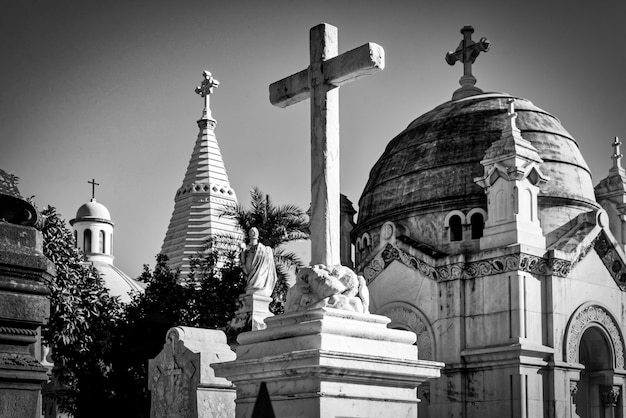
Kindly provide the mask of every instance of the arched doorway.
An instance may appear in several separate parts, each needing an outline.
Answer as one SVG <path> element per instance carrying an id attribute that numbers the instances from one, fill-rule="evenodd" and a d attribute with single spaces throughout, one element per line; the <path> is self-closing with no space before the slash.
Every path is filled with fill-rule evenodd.
<path id="1" fill-rule="evenodd" d="M 391 321 L 388 325 L 389 328 L 397 329 L 414 332 L 417 337 L 415 344 L 418 348 L 418 358 L 422 360 L 435 360 L 435 342 L 433 330 L 427 318 L 419 309 L 412 305 L 404 302 L 392 302 L 383 306 L 377 313 L 388 317 Z M 426 381 L 418 387 L 418 397 L 420 400 L 418 407 L 418 417 L 423 418 L 430 418 L 429 408 L 430 404 L 430 381 Z"/>
<path id="2" fill-rule="evenodd" d="M 619 417 L 619 391 L 613 387 L 613 356 L 609 338 L 605 335 L 605 331 L 600 326 L 591 326 L 582 333 L 579 348 L 579 361 L 584 367 L 580 374 L 580 378 L 575 396 L 575 416 L 582 418 L 590 418 Z"/>
<path id="3" fill-rule="evenodd" d="M 624 353 L 624 341 L 620 326 L 613 315 L 605 307 L 591 303 L 580 306 L 572 315 L 567 328 L 564 349 L 565 360 L 578 370 L 572 377 L 570 381 L 570 394 L 571 416 L 585 418 L 623 418 L 623 394 L 624 378 L 623 371 L 625 362 Z"/>

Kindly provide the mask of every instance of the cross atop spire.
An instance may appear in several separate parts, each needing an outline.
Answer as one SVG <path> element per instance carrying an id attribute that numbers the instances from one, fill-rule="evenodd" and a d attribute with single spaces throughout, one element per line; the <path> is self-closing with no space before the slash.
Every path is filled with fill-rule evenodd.
<path id="1" fill-rule="evenodd" d="M 92 185 L 92 200 L 95 200 L 95 186 L 99 186 L 100 184 L 96 182 L 95 183 L 95 179 L 91 179 L 93 180 L 87 182 L 87 183 Z"/>
<path id="2" fill-rule="evenodd" d="M 507 117 L 509 121 L 509 125 L 504 129 L 513 132 L 520 132 L 519 128 L 516 125 L 517 114 L 515 111 L 515 99 L 513 98 L 508 98 L 507 101 L 508 108 Z"/>
<path id="3" fill-rule="evenodd" d="M 212 119 L 209 103 L 209 95 L 213 93 L 214 88 L 219 86 L 219 81 L 213 78 L 212 74 L 208 71 L 204 70 L 203 73 L 203 77 L 204 79 L 201 83 L 201 85 L 195 88 L 195 92 L 204 98 L 204 107 L 201 119 L 205 120 Z"/>
<path id="4" fill-rule="evenodd" d="M 618 137 L 616 136 L 612 145 L 614 149 L 614 152 L 612 156 L 613 162 L 613 169 L 616 170 L 620 170 L 622 169 L 621 164 L 621 159 L 623 156 L 620 152 L 620 148 L 621 142 L 620 142 Z"/>
<path id="5" fill-rule="evenodd" d="M 472 73 L 472 65 L 480 53 L 489 51 L 490 45 L 490 41 L 483 37 L 476 43 L 471 38 L 471 34 L 475 31 L 472 26 L 466 25 L 460 30 L 463 35 L 463 39 L 455 51 L 451 51 L 446 54 L 445 59 L 449 65 L 454 65 L 458 60 L 464 64 L 464 72 L 459 81 L 461 88 L 455 91 L 453 95 L 453 100 L 457 100 L 466 97 L 482 93 L 483 91 L 475 86 L 476 80 Z"/>

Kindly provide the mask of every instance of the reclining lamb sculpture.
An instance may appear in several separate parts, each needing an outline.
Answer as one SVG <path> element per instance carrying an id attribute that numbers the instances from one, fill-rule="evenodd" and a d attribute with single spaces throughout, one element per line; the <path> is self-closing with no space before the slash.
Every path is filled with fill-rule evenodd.
<path id="1" fill-rule="evenodd" d="M 357 276 L 350 268 L 343 266 L 327 266 L 319 264 L 311 267 L 304 267 L 297 273 L 295 285 L 289 289 L 286 299 L 285 313 L 295 312 L 326 307 L 339 309 L 361 313 L 369 313 L 369 294 L 365 280 L 362 276 Z"/>

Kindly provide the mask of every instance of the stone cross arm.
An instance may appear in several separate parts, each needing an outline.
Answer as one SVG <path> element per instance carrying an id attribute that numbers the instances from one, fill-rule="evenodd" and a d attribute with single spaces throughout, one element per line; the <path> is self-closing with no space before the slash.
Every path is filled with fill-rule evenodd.
<path id="1" fill-rule="evenodd" d="M 345 53 L 322 62 L 324 78 L 324 83 L 337 87 L 384 69 L 384 48 L 374 43 L 368 43 Z M 270 93 L 270 101 L 273 105 L 283 108 L 304 100 L 310 97 L 309 67 L 297 73 L 271 84 L 269 89 Z"/>

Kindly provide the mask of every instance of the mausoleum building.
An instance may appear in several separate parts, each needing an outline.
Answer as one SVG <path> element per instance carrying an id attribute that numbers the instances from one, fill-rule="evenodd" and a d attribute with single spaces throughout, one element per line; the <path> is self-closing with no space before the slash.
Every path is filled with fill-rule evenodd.
<path id="1" fill-rule="evenodd" d="M 359 201 L 358 220 L 353 231 L 356 270 L 366 278 L 370 290 L 370 312 L 391 317 L 391 326 L 416 332 L 419 358 L 445 362 L 441 377 L 420 386 L 420 417 L 583 417 L 624 416 L 624 344 L 626 272 L 625 241 L 626 185 L 617 138 L 610 175 L 594 188 L 590 172 L 576 140 L 555 116 L 524 98 L 502 93 L 485 93 L 477 88 L 470 68 L 479 53 L 489 50 L 489 41 L 471 42 L 471 26 L 462 29 L 465 38 L 457 50 L 446 58 L 453 65 L 455 58 L 465 64 L 464 76 L 453 98 L 414 120 L 388 144 L 383 154 L 374 165 Z"/>

